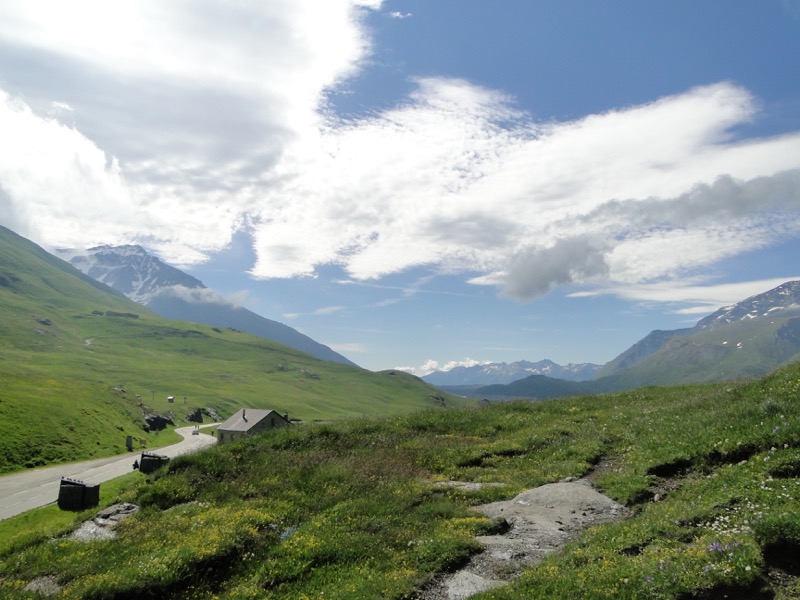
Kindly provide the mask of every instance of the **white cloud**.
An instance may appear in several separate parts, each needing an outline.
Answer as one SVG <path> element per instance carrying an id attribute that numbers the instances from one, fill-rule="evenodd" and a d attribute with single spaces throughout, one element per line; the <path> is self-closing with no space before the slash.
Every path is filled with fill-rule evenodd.
<path id="1" fill-rule="evenodd" d="M 248 227 L 258 259 L 251 272 L 259 278 L 313 276 L 320 265 L 339 264 L 356 280 L 368 280 L 423 265 L 436 272 L 460 273 L 474 283 L 498 286 L 507 297 L 528 300 L 558 285 L 589 284 L 615 289 L 697 276 L 717 261 L 800 235 L 800 132 L 763 139 L 738 140 L 732 132 L 757 116 L 758 102 L 746 89 L 724 82 L 573 121 L 537 123 L 504 93 L 461 80 L 428 77 L 417 80 L 415 92 L 391 109 L 346 122 L 330 114 L 324 95 L 342 86 L 362 68 L 372 49 L 363 15 L 382 6 L 380 0 L 274 0 L 250 5 L 215 2 L 98 1 L 9 0 L 0 4 L 0 64 L 6 89 L 22 90 L 24 100 L 0 90 L 0 218 L 34 239 L 55 246 L 88 246 L 103 243 L 141 243 L 172 264 L 192 264 L 227 246 L 238 229 Z M 57 64 L 59 77 L 47 76 Z M 691 245 L 692 253 L 675 250 Z"/>
<path id="2" fill-rule="evenodd" d="M 255 243 L 260 259 L 252 272 L 265 278 L 312 274 L 316 264 L 342 264 L 354 278 L 368 279 L 426 264 L 441 271 L 469 273 L 473 282 L 501 286 L 507 296 L 526 300 L 546 292 L 554 285 L 603 281 L 642 282 L 685 275 L 721 259 L 800 234 L 800 221 L 775 217 L 798 212 L 800 134 L 765 139 L 733 140 L 730 129 L 753 118 L 756 103 L 744 89 L 725 83 L 699 88 L 648 104 L 570 122 L 538 125 L 514 108 L 506 96 L 462 81 L 425 79 L 406 104 L 366 120 L 331 124 L 312 145 L 292 148 L 284 165 L 301 176 L 288 180 L 283 194 L 294 199 L 290 207 L 264 204 Z M 674 252 L 680 242 L 695 242 L 696 253 Z"/>
<path id="3" fill-rule="evenodd" d="M 52 112 L 56 113 L 65 112 L 72 112 L 73 108 L 68 104 L 64 102 L 54 101 L 51 104 Z"/>
<path id="4" fill-rule="evenodd" d="M 110 4 L 94 0 L 79 0 L 68 5 L 56 0 L 11 0 L 0 4 L 0 64 L 6 89 L 24 90 L 24 102 L 2 91 L 3 137 L 0 143 L 0 175 L 18 213 L 24 206 L 38 225 L 36 240 L 62 246 L 139 241 L 172 262 L 191 263 L 225 246 L 253 203 L 279 174 L 273 170 L 288 142 L 318 128 L 327 91 L 356 72 L 360 60 L 369 53 L 369 41 L 360 24 L 364 10 L 381 8 L 380 0 L 275 0 L 265 3 L 122 1 Z M 59 114 L 69 105 L 70 127 L 38 115 Z M 33 174 L 43 172 L 40 182 Z"/>
<path id="5" fill-rule="evenodd" d="M 344 306 L 326 306 L 314 310 L 312 314 L 315 316 L 325 316 L 341 312 L 348 308 Z"/>
<path id="6" fill-rule="evenodd" d="M 448 371 L 457 367 L 470 367 L 480 365 L 488 364 L 493 361 L 479 361 L 471 358 L 467 358 L 459 361 L 449 361 L 442 365 L 437 361 L 433 359 L 428 359 L 421 365 L 417 367 L 396 367 L 397 370 L 401 370 L 421 377 L 429 374 L 435 371 Z"/>
<path id="7" fill-rule="evenodd" d="M 328 346 L 335 351 L 343 355 L 356 354 L 364 354 L 370 351 L 366 345 L 359 343 L 329 343 Z"/>
<path id="8" fill-rule="evenodd" d="M 800 280 L 800 274 L 783 277 L 712 285 L 705 285 L 694 282 L 677 283 L 670 281 L 649 284 L 614 286 L 587 291 L 571 293 L 570 297 L 586 297 L 607 294 L 637 302 L 682 305 L 674 310 L 675 314 L 696 315 L 707 315 L 720 308 L 734 304 L 748 298 L 779 286 L 787 281 Z"/>
<path id="9" fill-rule="evenodd" d="M 171 295 L 193 304 L 216 304 L 237 307 L 239 306 L 232 300 L 225 298 L 209 288 L 190 288 L 180 285 L 173 285 L 160 290 L 158 295 Z"/>

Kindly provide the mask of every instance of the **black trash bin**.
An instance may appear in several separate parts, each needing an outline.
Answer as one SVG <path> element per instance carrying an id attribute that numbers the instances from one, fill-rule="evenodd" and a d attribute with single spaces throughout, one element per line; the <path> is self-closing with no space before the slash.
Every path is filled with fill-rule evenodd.
<path id="1" fill-rule="evenodd" d="M 164 456 L 151 453 L 142 453 L 139 463 L 139 468 L 140 472 L 147 474 L 155 471 L 170 461 L 169 457 Z"/>
<path id="2" fill-rule="evenodd" d="M 100 484 L 88 484 L 80 480 L 62 477 L 59 490 L 58 505 L 62 510 L 74 510 L 78 511 L 97 506 L 99 503 L 99 496 Z"/>

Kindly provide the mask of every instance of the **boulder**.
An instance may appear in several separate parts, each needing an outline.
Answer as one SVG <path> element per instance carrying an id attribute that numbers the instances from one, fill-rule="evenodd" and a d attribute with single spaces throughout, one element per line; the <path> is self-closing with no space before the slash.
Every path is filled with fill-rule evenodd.
<path id="1" fill-rule="evenodd" d="M 164 429 L 168 426 L 174 426 L 175 424 L 170 416 L 157 413 L 144 414 L 144 422 L 143 429 L 146 431 L 160 431 Z"/>

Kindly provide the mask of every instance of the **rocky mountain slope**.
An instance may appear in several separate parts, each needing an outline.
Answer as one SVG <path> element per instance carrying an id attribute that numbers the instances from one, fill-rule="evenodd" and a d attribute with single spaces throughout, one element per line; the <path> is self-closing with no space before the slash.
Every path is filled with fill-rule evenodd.
<path id="1" fill-rule="evenodd" d="M 275 341 L 325 360 L 354 365 L 350 360 L 326 346 L 284 324 L 261 316 L 245 308 L 234 305 L 207 287 L 199 280 L 165 263 L 137 245 L 112 246 L 103 245 L 84 251 L 65 249 L 57 250 L 58 256 L 94 279 L 104 283 L 135 301 L 148 307 L 160 316 L 170 319 L 189 321 L 217 327 L 232 328 Z"/>
<path id="2" fill-rule="evenodd" d="M 770 320 L 776 318 L 783 319 L 800 310 L 800 281 L 789 281 L 775 288 L 748 298 L 737 303 L 720 309 L 699 321 L 694 327 L 668 331 L 655 330 L 608 363 L 598 373 L 598 378 L 616 375 L 641 363 L 660 353 L 662 357 L 654 360 L 663 362 L 666 356 L 673 356 L 681 349 L 695 349 L 691 354 L 700 360 L 700 366 L 706 365 L 707 361 L 697 353 L 698 348 L 704 347 L 707 355 L 727 354 L 726 350 L 734 348 L 748 355 L 755 347 L 752 343 L 744 344 L 748 338 L 759 337 L 755 330 L 763 330 L 765 334 L 775 324 Z M 788 347 L 778 353 L 782 359 L 772 365 L 773 370 L 799 350 Z M 720 345 L 712 338 L 702 335 L 713 331 L 721 331 L 726 339 Z M 788 324 L 788 329 L 779 334 L 775 332 L 772 341 L 777 343 L 785 339 L 794 325 Z M 764 356 L 753 356 L 749 359 L 755 364 L 762 362 Z M 770 348 L 765 347 L 760 350 L 773 354 Z M 744 326 L 752 321 L 754 328 Z"/>

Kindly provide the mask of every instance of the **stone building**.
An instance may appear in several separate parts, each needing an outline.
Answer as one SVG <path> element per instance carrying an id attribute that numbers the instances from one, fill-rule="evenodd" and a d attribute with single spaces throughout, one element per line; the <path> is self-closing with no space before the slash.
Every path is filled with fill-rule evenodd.
<path id="1" fill-rule="evenodd" d="M 273 410 L 243 408 L 238 411 L 227 420 L 220 424 L 217 431 L 219 443 L 225 443 L 250 434 L 291 425 L 287 415 L 282 415 Z"/>

